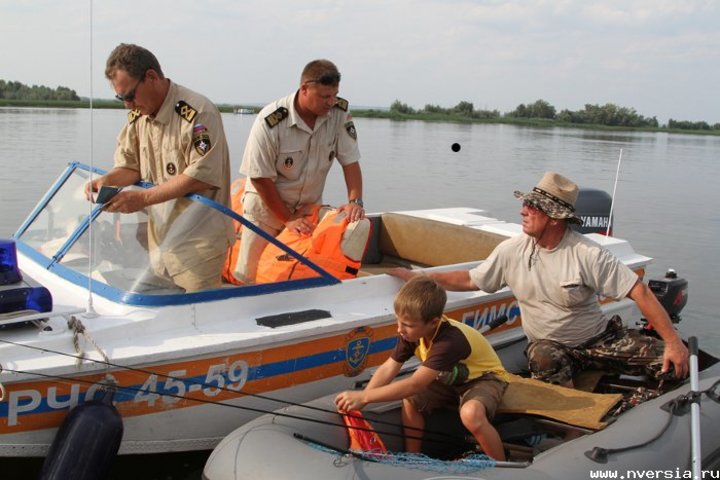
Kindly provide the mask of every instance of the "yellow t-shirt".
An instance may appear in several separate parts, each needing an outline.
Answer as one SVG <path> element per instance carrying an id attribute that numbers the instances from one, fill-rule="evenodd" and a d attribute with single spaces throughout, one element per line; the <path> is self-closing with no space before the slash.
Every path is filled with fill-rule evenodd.
<path id="1" fill-rule="evenodd" d="M 391 357 L 402 364 L 414 355 L 420 359 L 424 367 L 443 372 L 454 370 L 456 365 L 461 364 L 467 367 L 467 378 L 465 382 L 475 379 L 490 371 L 505 381 L 509 381 L 509 376 L 496 353 L 488 341 L 481 333 L 469 326 L 443 316 L 432 341 L 427 345 L 422 338 L 419 342 L 408 342 L 400 337 Z"/>

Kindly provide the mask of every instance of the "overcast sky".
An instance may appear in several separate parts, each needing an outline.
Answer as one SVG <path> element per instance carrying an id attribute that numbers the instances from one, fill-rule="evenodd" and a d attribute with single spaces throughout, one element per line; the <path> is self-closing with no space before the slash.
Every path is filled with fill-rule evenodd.
<path id="1" fill-rule="evenodd" d="M 472 102 L 476 109 L 513 110 L 518 104 L 543 99 L 560 109 L 581 110 L 585 104 L 611 103 L 636 109 L 639 114 L 666 122 L 669 118 L 720 123 L 720 0 L 519 0 L 515 1 L 465 0 L 310 0 L 93 0 L 67 0 L 0 0 L 0 79 L 19 81 L 29 85 L 66 86 L 87 97 L 110 98 L 113 93 L 103 74 L 106 57 L 119 42 L 136 43 L 154 51 L 168 77 L 211 98 L 214 102 L 264 104 L 296 89 L 302 67 L 313 58 L 333 59 L 343 74 L 340 94 L 356 106 L 389 106 L 396 98 L 418 109 L 429 103 L 451 108 L 462 100 Z"/>

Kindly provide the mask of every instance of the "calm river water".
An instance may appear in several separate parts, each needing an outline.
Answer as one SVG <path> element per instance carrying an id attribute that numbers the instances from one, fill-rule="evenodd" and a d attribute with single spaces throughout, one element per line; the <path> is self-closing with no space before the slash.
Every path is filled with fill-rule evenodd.
<path id="1" fill-rule="evenodd" d="M 615 207 L 615 235 L 630 240 L 636 251 L 656 259 L 648 272 L 650 278 L 660 278 L 668 267 L 689 280 L 689 303 L 683 313 L 682 332 L 699 336 L 700 346 L 720 355 L 720 338 L 713 298 L 720 290 L 720 277 L 715 271 L 720 255 L 720 210 L 714 204 L 720 198 L 713 180 L 720 177 L 720 137 L 488 125 L 466 125 L 356 118 L 356 123 L 362 156 L 365 204 L 368 211 L 464 206 L 481 207 L 500 219 L 518 221 L 520 205 L 511 192 L 532 188 L 545 170 L 556 170 L 582 185 L 612 192 L 619 155 L 623 151 Z M 110 169 L 116 137 L 126 118 L 124 110 L 77 110 L 0 108 L 0 165 L 2 169 L 0 237 L 10 236 L 68 162 L 79 161 Z M 129 461 L 117 470 L 130 471 L 135 468 L 148 472 L 148 476 L 133 474 L 138 479 L 198 479 L 204 455 L 161 456 L 162 461 L 133 463 Z M 245 142 L 255 116 L 222 114 L 235 173 L 239 167 Z M 337 205 L 346 200 L 340 168 L 334 167 L 328 180 L 324 202 Z M 462 146 L 458 153 L 450 149 L 453 142 Z"/>

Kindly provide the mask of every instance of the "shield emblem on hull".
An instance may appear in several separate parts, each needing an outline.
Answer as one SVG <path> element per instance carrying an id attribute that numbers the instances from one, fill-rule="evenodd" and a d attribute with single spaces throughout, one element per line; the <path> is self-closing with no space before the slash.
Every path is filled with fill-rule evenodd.
<path id="1" fill-rule="evenodd" d="M 345 369 L 345 375 L 350 377 L 355 376 L 362 372 L 365 368 L 367 358 L 372 340 L 373 332 L 371 328 L 367 327 L 359 327 L 348 334 L 346 338 L 345 347 L 346 360 Z"/>

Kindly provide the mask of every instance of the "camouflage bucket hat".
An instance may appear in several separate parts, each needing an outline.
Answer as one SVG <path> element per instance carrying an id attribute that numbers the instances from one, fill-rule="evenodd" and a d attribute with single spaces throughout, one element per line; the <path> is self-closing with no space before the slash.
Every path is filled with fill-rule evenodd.
<path id="1" fill-rule="evenodd" d="M 514 191 L 514 197 L 526 200 L 534 204 L 552 219 L 564 219 L 582 226 L 583 221 L 575 215 L 575 204 L 578 194 L 578 188 L 576 184 L 565 177 L 554 172 L 546 172 L 542 178 L 531 192 L 525 193 L 518 191 Z"/>

